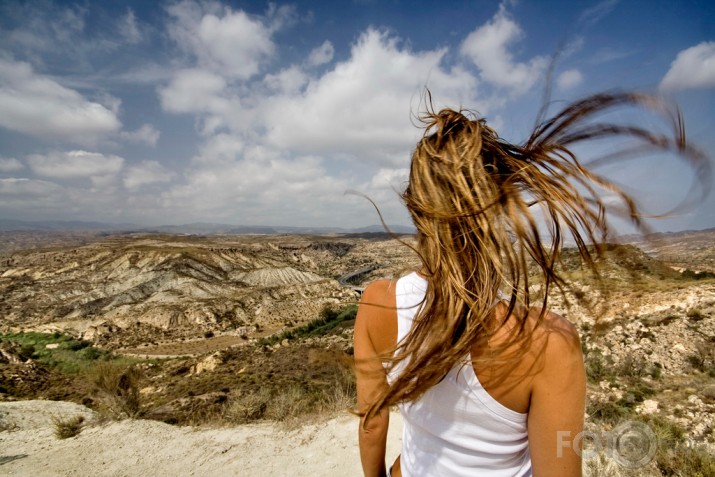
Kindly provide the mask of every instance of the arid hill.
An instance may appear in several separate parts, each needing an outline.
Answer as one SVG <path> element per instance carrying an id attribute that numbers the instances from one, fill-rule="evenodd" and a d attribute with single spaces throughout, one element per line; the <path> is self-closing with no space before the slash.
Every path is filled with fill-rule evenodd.
<path id="1" fill-rule="evenodd" d="M 0 255 L 0 400 L 44 398 L 80 402 L 102 415 L 143 417 L 175 424 L 237 424 L 259 420 L 289 420 L 316 413 L 345 409 L 354 404 L 355 389 L 351 372 L 352 326 L 359 289 L 374 278 L 393 278 L 420 265 L 410 248 L 383 235 L 271 236 L 76 235 L 39 237 L 25 233 L 15 244 L 32 237 L 30 249 L 11 248 Z M 563 295 L 553 288 L 549 306 L 572 321 L 581 332 L 588 376 L 587 430 L 605 436 L 624 422 L 641 421 L 663 439 L 653 460 L 636 475 L 676 475 L 674 469 L 685 469 L 683 475 L 694 475 L 715 464 L 715 307 L 715 231 L 663 236 L 652 240 L 607 246 L 599 262 L 599 277 L 594 276 L 572 249 L 564 252 L 563 272 L 567 280 Z M 606 454 L 589 460 L 593 475 L 628 475 Z M 530 282 L 535 304 L 544 292 L 534 276 Z"/>

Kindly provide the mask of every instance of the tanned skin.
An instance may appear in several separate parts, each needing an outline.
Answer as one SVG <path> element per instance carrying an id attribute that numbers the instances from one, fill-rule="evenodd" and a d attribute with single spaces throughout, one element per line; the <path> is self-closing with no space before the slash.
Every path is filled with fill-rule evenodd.
<path id="1" fill-rule="evenodd" d="M 537 326 L 539 310 L 531 310 L 526 324 L 533 327 L 533 338 L 529 349 L 517 363 L 512 363 L 508 369 L 475 366 L 475 371 L 481 383 L 493 398 L 506 407 L 520 413 L 528 413 L 527 424 L 533 476 L 551 476 L 576 477 L 582 475 L 580 452 L 572 444 L 579 433 L 583 431 L 586 377 L 579 337 L 575 327 L 563 317 L 549 312 Z M 357 376 L 358 408 L 364 412 L 370 403 L 387 385 L 386 373 L 379 357 L 395 349 L 397 338 L 397 320 L 394 281 L 381 280 L 372 283 L 364 291 L 356 319 L 354 344 Z M 365 477 L 382 477 L 386 475 L 385 452 L 390 412 L 384 410 L 366 423 L 361 418 L 359 430 L 360 455 Z M 513 316 L 507 323 L 490 341 L 490 345 L 496 346 L 508 337 L 510 328 L 517 323 Z M 507 310 L 507 306 L 501 303 L 496 310 L 495 322 L 500 322 Z M 479 358 L 486 350 L 484 344 L 476 344 L 471 355 Z M 394 477 L 401 477 L 399 457 L 392 467 Z"/>

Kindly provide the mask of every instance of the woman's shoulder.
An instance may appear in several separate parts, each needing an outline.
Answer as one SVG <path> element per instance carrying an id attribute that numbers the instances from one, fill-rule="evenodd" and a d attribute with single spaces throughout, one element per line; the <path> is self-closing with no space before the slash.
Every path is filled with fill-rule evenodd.
<path id="1" fill-rule="evenodd" d="M 533 312 L 536 320 L 532 340 L 532 350 L 540 358 L 536 361 L 543 363 L 542 374 L 560 373 L 564 367 L 582 367 L 584 362 L 579 333 L 576 327 L 569 320 L 557 313 L 548 311 L 538 320 L 539 310 Z"/>
<path id="2" fill-rule="evenodd" d="M 369 340 L 377 353 L 381 353 L 393 346 L 396 340 L 397 328 L 396 317 L 395 284 L 395 280 L 377 280 L 370 283 L 363 292 L 361 298 L 355 325 L 355 337 L 358 341 L 364 338 Z"/>
<path id="3" fill-rule="evenodd" d="M 376 280 L 368 284 L 362 293 L 361 300 L 364 302 L 369 300 L 371 302 L 377 301 L 381 302 L 390 298 L 390 294 L 394 296 L 394 289 L 396 282 L 395 280 L 382 279 Z"/>
<path id="4" fill-rule="evenodd" d="M 570 345 L 568 346 L 579 345 L 580 350 L 580 339 L 578 331 L 574 324 L 561 315 L 551 311 L 546 311 L 538 324 L 534 330 L 537 337 L 545 337 L 548 341 L 553 339 L 561 345 Z M 538 320 L 539 311 L 537 309 L 534 313 Z"/>

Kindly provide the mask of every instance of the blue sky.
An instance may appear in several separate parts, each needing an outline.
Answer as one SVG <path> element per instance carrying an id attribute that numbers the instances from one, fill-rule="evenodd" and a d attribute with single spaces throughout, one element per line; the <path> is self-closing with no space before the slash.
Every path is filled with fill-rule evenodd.
<path id="1" fill-rule="evenodd" d="M 659 94 L 681 105 L 690 141 L 709 152 L 715 148 L 715 6 L 710 1 L 466 1 L 456 2 L 384 1 L 210 2 L 192 1 L 30 2 L 6 0 L 0 2 L 0 218 L 30 220 L 82 220 L 153 225 L 198 222 L 262 225 L 359 227 L 379 222 L 369 203 L 344 191 L 357 190 L 375 200 L 389 223 L 409 223 L 395 191 L 403 188 L 411 150 L 420 134 L 410 117 L 420 109 L 420 95 L 428 86 L 437 106 L 465 107 L 480 112 L 505 138 L 518 142 L 526 138 L 538 109 L 550 58 L 560 50 L 553 80 L 554 106 L 600 90 L 635 89 Z M 655 157 L 611 166 L 604 172 L 641 198 L 648 212 L 659 213 L 683 199 L 693 177 L 670 157 Z M 653 223 L 659 231 L 715 227 L 715 193 L 697 208 Z M 659 128 L 657 117 L 618 113 L 616 119 L 631 118 Z M 609 146 L 591 145 L 579 150 L 588 158 Z"/>

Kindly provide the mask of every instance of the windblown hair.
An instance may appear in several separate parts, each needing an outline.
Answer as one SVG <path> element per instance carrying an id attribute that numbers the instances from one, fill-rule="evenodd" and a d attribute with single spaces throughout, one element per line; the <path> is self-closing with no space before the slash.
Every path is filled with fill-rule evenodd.
<path id="1" fill-rule="evenodd" d="M 635 200 L 615 184 L 586 167 L 570 149 L 581 141 L 608 138 L 636 138 L 639 150 L 625 149 L 599 161 L 617 161 L 635 152 L 673 151 L 695 170 L 703 193 L 707 193 L 711 173 L 707 157 L 686 143 L 681 115 L 653 96 L 629 93 L 594 95 L 568 106 L 551 119 L 538 124 L 524 145 L 509 144 L 485 123 L 469 112 L 445 109 L 435 113 L 431 107 L 421 119 L 426 129 L 412 156 L 409 183 L 402 196 L 418 232 L 416 250 L 420 256 L 428 284 L 425 298 L 411 330 L 392 355 L 383 357 L 393 367 L 402 362 L 401 371 L 391 385 L 366 411 L 367 420 L 385 406 L 416 399 L 437 383 L 479 343 L 486 344 L 512 315 L 518 322 L 500 351 L 518 349 L 505 359 L 518 359 L 528 350 L 534 326 L 527 326 L 530 304 L 529 268 L 538 272 L 543 298 L 539 303 L 538 324 L 546 314 L 550 289 L 565 283 L 558 269 L 565 232 L 572 237 L 584 262 L 594 267 L 598 246 L 609 237 L 609 213 L 625 218 L 643 231 L 647 230 Z M 596 115 L 620 106 L 642 107 L 666 115 L 674 129 L 666 134 L 650 131 L 640 126 L 597 122 Z M 494 309 L 501 298 L 508 299 L 508 311 L 499 323 Z M 620 199 L 621 208 L 607 207 L 606 196 Z"/>

